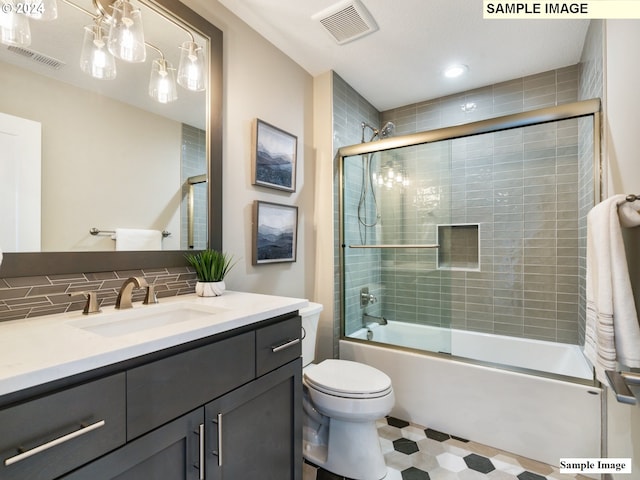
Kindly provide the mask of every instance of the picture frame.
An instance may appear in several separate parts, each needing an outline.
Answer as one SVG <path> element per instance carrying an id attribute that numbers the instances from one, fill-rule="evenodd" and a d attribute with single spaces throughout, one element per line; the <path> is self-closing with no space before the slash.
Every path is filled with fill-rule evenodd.
<path id="1" fill-rule="evenodd" d="M 253 264 L 256 265 L 296 261 L 298 217 L 298 207 L 270 202 L 256 200 L 254 204 L 253 255 Z"/>
<path id="2" fill-rule="evenodd" d="M 292 192 L 296 192 L 297 141 L 297 137 L 260 119 L 256 119 L 255 125 L 254 138 L 253 181 L 254 185 Z"/>

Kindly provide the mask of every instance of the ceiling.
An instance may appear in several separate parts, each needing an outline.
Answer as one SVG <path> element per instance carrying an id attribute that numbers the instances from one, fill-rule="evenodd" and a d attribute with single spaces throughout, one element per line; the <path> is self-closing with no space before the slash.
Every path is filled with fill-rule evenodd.
<path id="1" fill-rule="evenodd" d="M 312 17 L 334 6 L 341 8 L 350 2 L 330 0 L 220 0 L 221 3 L 314 76 L 332 69 L 380 111 L 418 102 L 575 64 L 579 62 L 589 20 L 483 20 L 481 0 L 360 0 L 373 18 L 378 30 L 342 45 L 338 44 L 321 23 Z M 468 65 L 468 74 L 453 80 L 444 78 L 442 70 L 453 62 Z"/>

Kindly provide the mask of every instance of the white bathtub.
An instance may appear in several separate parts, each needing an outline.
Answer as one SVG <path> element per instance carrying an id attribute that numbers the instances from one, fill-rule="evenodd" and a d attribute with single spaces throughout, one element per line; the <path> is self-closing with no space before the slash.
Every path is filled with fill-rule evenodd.
<path id="1" fill-rule="evenodd" d="M 449 342 L 454 354 L 487 362 L 505 363 L 505 357 L 511 357 L 511 363 L 520 368 L 542 370 L 541 363 L 548 364 L 545 368 L 555 374 L 553 378 L 460 360 L 455 357 L 435 356 L 368 342 L 340 339 L 340 358 L 362 362 L 382 370 L 391 377 L 396 397 L 396 404 L 391 415 L 425 426 L 557 466 L 560 458 L 600 458 L 600 415 L 601 389 L 591 386 L 585 379 L 593 376 L 578 347 L 547 342 L 451 330 L 451 343 L 447 331 L 432 327 L 418 326 L 401 322 L 390 322 L 385 326 L 372 326 L 376 341 L 398 340 L 403 337 L 403 345 L 413 349 L 430 342 L 433 350 L 449 352 Z M 366 330 L 362 329 L 353 336 L 366 338 Z"/>
<path id="2" fill-rule="evenodd" d="M 435 352 L 449 353 L 456 356 L 508 366 L 528 369 L 587 380 L 593 379 L 593 370 L 579 346 L 554 342 L 529 339 L 414 324 L 390 320 L 386 326 L 372 324 L 368 327 L 374 336 L 369 339 L 376 342 Z M 367 330 L 362 328 L 349 337 L 367 339 Z"/>

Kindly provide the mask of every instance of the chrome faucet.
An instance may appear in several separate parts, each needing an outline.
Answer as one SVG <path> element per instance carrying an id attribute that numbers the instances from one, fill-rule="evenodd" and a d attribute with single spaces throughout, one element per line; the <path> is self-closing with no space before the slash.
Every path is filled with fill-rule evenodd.
<path id="1" fill-rule="evenodd" d="M 140 277 L 129 277 L 122 285 L 118 294 L 115 307 L 117 309 L 123 309 L 132 308 L 132 296 L 134 288 L 146 288 L 146 293 L 143 304 L 159 303 L 155 294 L 155 290 L 153 285 L 149 285 L 145 279 Z"/>

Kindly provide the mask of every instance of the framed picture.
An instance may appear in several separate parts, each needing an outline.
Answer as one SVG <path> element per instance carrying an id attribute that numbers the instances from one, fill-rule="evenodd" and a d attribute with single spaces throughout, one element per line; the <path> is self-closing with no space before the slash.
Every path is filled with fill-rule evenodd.
<path id="1" fill-rule="evenodd" d="M 297 239 L 297 221 L 298 211 L 297 207 L 261 201 L 254 201 L 254 234 L 253 265 L 272 263 L 296 261 Z"/>
<path id="2" fill-rule="evenodd" d="M 297 137 L 257 118 L 255 132 L 255 144 L 254 175 L 253 184 L 286 191 L 295 192 L 296 182 Z"/>

